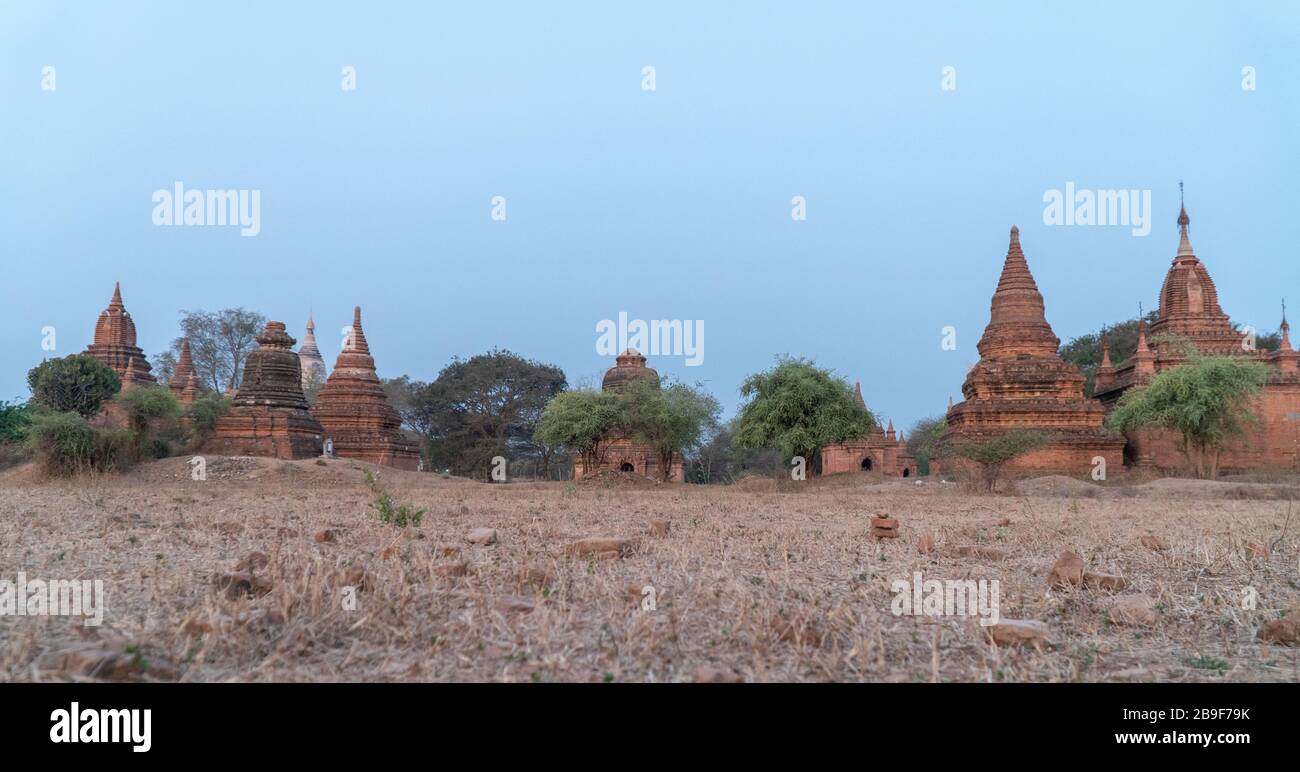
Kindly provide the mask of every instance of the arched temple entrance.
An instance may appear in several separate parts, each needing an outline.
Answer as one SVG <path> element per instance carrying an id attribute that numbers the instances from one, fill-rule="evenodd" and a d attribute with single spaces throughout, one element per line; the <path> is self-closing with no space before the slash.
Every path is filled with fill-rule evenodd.
<path id="1" fill-rule="evenodd" d="M 872 459 L 869 455 L 868 457 L 864 458 L 861 464 L 861 469 L 864 471 L 871 471 L 873 468 L 873 463 Z"/>
<path id="2" fill-rule="evenodd" d="M 629 462 L 623 462 L 620 467 L 620 472 L 634 472 L 635 470 L 633 464 Z"/>

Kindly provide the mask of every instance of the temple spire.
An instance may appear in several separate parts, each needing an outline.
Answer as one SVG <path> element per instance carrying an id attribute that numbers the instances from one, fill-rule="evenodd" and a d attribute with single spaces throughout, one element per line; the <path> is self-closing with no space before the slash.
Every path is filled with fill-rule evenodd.
<path id="1" fill-rule="evenodd" d="M 989 322 L 977 346 L 981 358 L 998 359 L 1016 359 L 1024 355 L 1055 358 L 1060 342 L 1045 319 L 1043 298 L 1031 273 L 1020 240 L 1018 227 L 1013 225 L 1010 231 L 1009 244 L 1001 274 L 991 301 Z"/>
<path id="2" fill-rule="evenodd" d="M 1189 239 L 1188 228 L 1190 220 L 1186 212 L 1185 205 L 1183 202 L 1183 184 L 1180 180 L 1180 213 L 1177 221 L 1180 233 L 1180 241 L 1177 254 L 1175 260 L 1183 258 L 1196 259 Z"/>
<path id="3" fill-rule="evenodd" d="M 120 290 L 120 282 L 115 282 L 115 288 L 110 303 L 110 307 L 116 307 L 120 308 L 124 306 Z"/>
<path id="4" fill-rule="evenodd" d="M 361 309 L 359 305 L 354 307 L 354 317 L 351 332 L 348 337 L 346 350 L 366 354 L 370 353 L 365 335 L 362 328 L 361 317 Z"/>
<path id="5" fill-rule="evenodd" d="M 1289 352 L 1292 348 L 1289 336 L 1289 331 L 1290 327 L 1286 317 L 1286 310 L 1285 299 L 1282 300 L 1282 319 L 1280 327 L 1281 335 L 1280 351 Z"/>
<path id="6" fill-rule="evenodd" d="M 1112 367 L 1110 355 L 1110 348 L 1108 338 L 1107 336 L 1103 336 L 1103 352 L 1100 367 L 1103 368 L 1108 368 Z"/>

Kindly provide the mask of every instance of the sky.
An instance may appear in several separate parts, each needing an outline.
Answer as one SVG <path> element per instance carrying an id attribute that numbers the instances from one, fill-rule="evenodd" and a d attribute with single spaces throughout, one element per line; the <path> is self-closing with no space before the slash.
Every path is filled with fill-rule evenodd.
<path id="1" fill-rule="evenodd" d="M 804 3 L 267 3 L 81 3 L 0 1 L 0 399 L 27 398 L 25 372 L 46 357 L 81 352 L 118 280 L 144 350 L 152 359 L 178 335 L 180 310 L 244 306 L 286 323 L 297 338 L 313 312 L 322 354 L 331 366 L 357 304 L 380 375 L 432 380 L 449 361 L 499 347 L 564 368 L 572 384 L 596 383 L 613 361 L 596 349 L 602 319 L 680 320 L 704 331 L 701 361 L 651 352 L 649 364 L 671 378 L 704 385 L 734 415 L 742 381 L 786 354 L 806 357 L 861 385 L 870 408 L 901 427 L 944 410 L 973 364 L 1013 223 L 1062 341 L 1151 309 L 1177 245 L 1178 181 L 1184 181 L 1192 242 L 1235 322 L 1276 330 L 1284 295 L 1300 310 L 1296 188 L 1300 185 L 1300 3 Z M 1150 191 L 1149 235 L 1121 225 L 1047 224 L 1045 195 L 1074 189 Z M 155 191 L 184 189 L 258 192 L 258 227 L 155 225 Z"/>

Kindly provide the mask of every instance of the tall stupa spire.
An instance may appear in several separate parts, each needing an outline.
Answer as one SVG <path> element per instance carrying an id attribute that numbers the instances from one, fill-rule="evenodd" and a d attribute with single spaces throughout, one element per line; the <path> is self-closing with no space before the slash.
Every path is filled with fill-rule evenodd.
<path id="1" fill-rule="evenodd" d="M 1180 241 L 1175 261 L 1183 260 L 1194 261 L 1197 259 L 1190 243 L 1188 232 L 1188 228 L 1190 220 L 1187 214 L 1183 197 L 1183 184 L 1180 180 L 1180 213 L 1177 221 L 1180 233 Z"/>
<path id="2" fill-rule="evenodd" d="M 1282 301 L 1282 319 L 1280 327 L 1281 337 L 1280 350 L 1288 352 L 1292 350 L 1289 334 L 1290 326 L 1286 316 L 1286 309 L 1285 298 Z"/>
<path id="3" fill-rule="evenodd" d="M 987 359 L 1014 359 L 1026 354 L 1047 357 L 1055 356 L 1060 343 L 1046 320 L 1043 298 L 1031 273 L 1021 246 L 1018 227 L 1013 225 L 1010 231 L 1009 245 L 1001 275 L 991 301 L 990 320 L 977 346 L 980 356 Z"/>
<path id="4" fill-rule="evenodd" d="M 326 379 L 327 370 L 324 360 L 319 350 L 314 333 L 315 328 L 313 316 L 310 311 L 306 327 L 306 333 L 299 348 L 298 355 L 301 367 L 301 385 L 305 390 L 314 383 L 323 383 Z"/>

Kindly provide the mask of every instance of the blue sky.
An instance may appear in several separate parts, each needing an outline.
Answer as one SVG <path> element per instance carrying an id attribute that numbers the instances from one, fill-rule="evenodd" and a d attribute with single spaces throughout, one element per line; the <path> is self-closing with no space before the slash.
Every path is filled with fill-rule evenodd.
<path id="1" fill-rule="evenodd" d="M 440 3 L 61 3 L 0 1 L 0 198 L 0 397 L 26 397 L 25 372 L 43 358 L 41 329 L 55 326 L 60 356 L 83 349 L 117 279 L 150 357 L 176 337 L 179 309 L 245 306 L 286 322 L 297 337 L 313 309 L 323 354 L 331 365 L 353 306 L 360 303 L 380 374 L 432 379 L 449 360 L 499 346 L 564 367 L 572 382 L 597 378 L 612 363 L 596 354 L 597 322 L 617 318 L 705 320 L 705 363 L 685 368 L 682 357 L 651 357 L 660 372 L 706 384 L 733 413 L 741 381 L 783 352 L 806 356 L 862 384 L 869 405 L 901 426 L 942 411 L 972 365 L 1013 222 L 1017 224 L 1056 333 L 1064 340 L 1152 307 L 1177 243 L 1178 180 L 1185 180 L 1193 241 L 1233 319 L 1272 331 L 1283 294 L 1300 310 L 1296 191 L 1300 183 L 1300 4 L 928 3 L 914 8 L 857 3 L 636 4 Z M 190 188 L 259 189 L 262 232 L 250 238 L 229 227 L 156 227 L 151 195 L 177 181 Z M 1072 181 L 1078 188 L 1151 190 L 1154 213 L 1150 236 L 1134 238 L 1129 227 L 1045 226 L 1043 194 Z M 791 197 L 806 197 L 807 221 L 791 220 Z M 941 328 L 957 329 L 957 351 L 941 350 Z M 507 197 L 507 221 L 489 217 L 496 195 Z M 342 67 L 356 67 L 356 91 L 341 89 Z M 1256 68 L 1257 90 L 1242 90 L 1244 66 Z M 656 90 L 642 90 L 642 67 L 655 67 Z M 945 65 L 956 69 L 956 90 L 940 88 Z M 56 91 L 41 90 L 45 66 L 55 67 Z"/>

